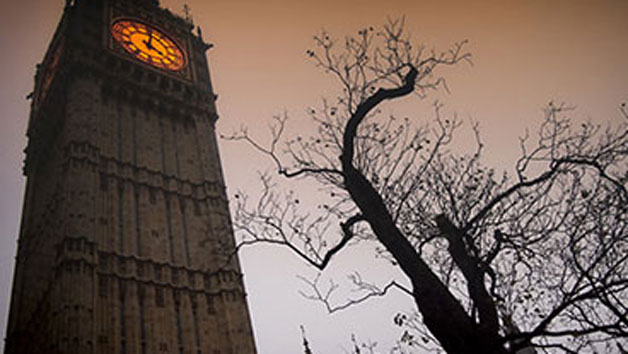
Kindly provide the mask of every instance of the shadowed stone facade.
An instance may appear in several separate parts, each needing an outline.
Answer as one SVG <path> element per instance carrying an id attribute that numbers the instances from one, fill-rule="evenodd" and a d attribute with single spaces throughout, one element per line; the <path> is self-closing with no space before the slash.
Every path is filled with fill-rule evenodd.
<path id="1" fill-rule="evenodd" d="M 209 47 L 189 22 L 161 9 L 155 0 L 78 0 L 68 1 L 61 20 L 42 64 L 38 66 L 30 116 L 24 173 L 27 179 L 5 352 L 34 354 L 43 353 L 129 353 L 241 354 L 256 353 L 238 259 L 232 256 L 234 242 L 214 128 L 217 117 L 205 53 Z M 110 25 L 120 17 L 142 20 L 172 37 L 186 54 L 187 66 L 176 72 L 158 69 L 133 58 L 111 39 Z"/>

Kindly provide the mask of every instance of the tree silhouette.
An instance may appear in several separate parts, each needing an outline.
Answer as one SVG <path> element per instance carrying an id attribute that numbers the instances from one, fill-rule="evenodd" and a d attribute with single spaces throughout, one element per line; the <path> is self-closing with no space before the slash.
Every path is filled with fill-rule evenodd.
<path id="1" fill-rule="evenodd" d="M 434 122 L 423 126 L 406 118 L 382 117 L 380 104 L 408 96 L 426 97 L 430 91 L 445 86 L 440 69 L 470 59 L 463 42 L 440 54 L 412 45 L 400 21 L 391 21 L 381 29 L 367 28 L 340 42 L 323 33 L 315 38 L 316 48 L 306 53 L 316 65 L 339 81 L 343 91 L 334 101 L 324 100 L 320 109 L 310 109 L 309 115 L 318 128 L 311 136 L 296 136 L 284 140 L 285 116 L 275 117 L 270 144 L 260 144 L 244 130 L 225 138 L 246 141 L 273 161 L 279 174 L 289 181 L 309 179 L 327 193 L 327 200 L 316 207 L 303 205 L 293 192 L 280 192 L 268 176 L 262 176 L 262 195 L 254 202 L 242 194 L 235 195 L 234 224 L 241 238 L 240 246 L 261 242 L 284 245 L 321 271 L 345 248 L 357 242 L 376 241 L 378 257 L 385 257 L 408 278 L 409 287 L 393 281 L 382 287 L 366 282 L 357 274 L 351 280 L 365 295 L 334 307 L 329 301 L 330 290 L 321 289 L 317 279 L 308 281 L 313 290 L 308 296 L 323 302 L 333 312 L 397 288 L 413 298 L 417 312 L 395 316 L 394 323 L 406 329 L 396 349 L 399 353 L 418 348 L 453 354 L 470 353 L 565 352 L 626 352 L 628 328 L 628 190 L 628 117 L 624 106 L 619 110 L 625 119 L 616 127 L 603 128 L 587 122 L 577 127 L 567 118 L 570 108 L 550 102 L 538 134 L 521 138 L 521 157 L 514 162 L 515 176 L 498 173 L 482 164 L 483 146 L 477 125 L 471 125 L 477 141 L 468 153 L 456 154 L 448 148 L 461 122 L 455 117 L 445 117 L 438 103 L 434 108 Z"/>

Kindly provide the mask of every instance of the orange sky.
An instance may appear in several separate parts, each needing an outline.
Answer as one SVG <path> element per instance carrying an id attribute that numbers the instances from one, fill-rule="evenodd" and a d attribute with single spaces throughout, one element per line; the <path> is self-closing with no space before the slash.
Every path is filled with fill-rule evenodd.
<path id="1" fill-rule="evenodd" d="M 628 99 L 628 1 L 536 0 L 465 1 L 461 0 L 418 1 L 325 0 L 321 1 L 253 0 L 162 0 L 162 4 L 180 14 L 184 1 L 191 6 L 195 23 L 202 27 L 205 39 L 215 44 L 209 55 L 213 83 L 218 94 L 219 132 L 228 133 L 244 124 L 262 138 L 268 120 L 273 114 L 287 111 L 293 119 L 291 132 L 303 126 L 305 108 L 319 103 L 321 98 L 334 90 L 333 82 L 307 62 L 304 51 L 312 44 L 311 37 L 323 28 L 341 37 L 364 26 L 384 23 L 387 17 L 405 16 L 408 29 L 417 42 L 440 50 L 455 41 L 469 39 L 474 66 L 463 65 L 445 72 L 451 94 L 439 93 L 424 100 L 389 106 L 395 113 L 404 112 L 422 120 L 429 116 L 429 104 L 437 98 L 446 104 L 446 111 L 479 121 L 489 154 L 487 161 L 505 169 L 517 152 L 517 137 L 540 121 L 543 105 L 552 99 L 578 106 L 573 117 L 602 123 L 621 119 L 616 107 Z M 64 5 L 64 0 L 0 1 L 0 47 L 2 51 L 0 70 L 0 287 L 0 331 L 3 334 L 24 181 L 21 172 L 29 102 L 24 98 L 31 91 L 35 64 L 41 60 Z M 350 332 L 388 344 L 397 334 L 392 326 L 392 313 L 408 301 L 397 295 L 339 315 L 327 316 L 319 305 L 303 300 L 296 292 L 304 287 L 294 278 L 296 274 L 313 274 L 290 255 L 276 249 L 262 248 L 244 251 L 243 263 L 260 354 L 299 353 L 299 324 L 305 325 L 313 343 L 320 353 L 342 353 L 341 347 L 349 347 Z M 229 191 L 249 188 L 256 178 L 250 167 L 265 168 L 245 146 L 222 142 L 221 150 Z M 354 249 L 344 261 L 334 264 L 333 276 L 341 279 L 353 269 L 368 270 L 369 257 Z M 372 275 L 383 280 L 387 273 L 379 270 Z"/>

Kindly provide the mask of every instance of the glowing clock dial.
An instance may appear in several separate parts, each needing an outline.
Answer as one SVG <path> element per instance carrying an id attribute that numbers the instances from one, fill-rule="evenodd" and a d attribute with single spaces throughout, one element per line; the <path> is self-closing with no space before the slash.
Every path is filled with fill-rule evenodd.
<path id="1" fill-rule="evenodd" d="M 111 28 L 113 38 L 130 54 L 136 58 L 155 67 L 172 71 L 176 71 L 180 70 L 186 65 L 186 61 L 184 53 L 174 40 L 156 28 L 147 24 L 134 20 L 126 19 L 122 19 L 114 22 Z"/>

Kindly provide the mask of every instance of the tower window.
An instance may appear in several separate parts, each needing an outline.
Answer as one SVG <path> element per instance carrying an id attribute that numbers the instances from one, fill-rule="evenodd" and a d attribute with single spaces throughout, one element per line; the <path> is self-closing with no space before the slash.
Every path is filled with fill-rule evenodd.
<path id="1" fill-rule="evenodd" d="M 192 288 L 196 287 L 196 278 L 194 272 L 190 271 L 191 272 L 188 272 L 189 283 Z"/>
<path id="2" fill-rule="evenodd" d="M 196 200 L 194 200 L 194 213 L 196 216 L 200 216 L 201 212 L 200 211 L 200 206 L 198 201 Z"/>
<path id="3" fill-rule="evenodd" d="M 138 285 L 138 291 L 139 301 L 142 305 L 144 303 L 145 295 L 145 286 L 141 284 Z"/>
<path id="4" fill-rule="evenodd" d="M 161 281 L 162 279 L 162 271 L 161 266 L 156 264 L 155 267 L 155 277 L 157 281 Z"/>
<path id="5" fill-rule="evenodd" d="M 151 204 L 155 204 L 156 202 L 156 192 L 154 188 L 150 188 L 149 191 L 149 199 Z"/>
<path id="6" fill-rule="evenodd" d="M 143 262 L 138 262 L 137 265 L 137 274 L 140 278 L 141 277 L 144 275 L 144 266 Z"/>
<path id="7" fill-rule="evenodd" d="M 98 286 L 99 296 L 103 298 L 106 298 L 108 294 L 108 282 L 106 277 L 102 275 L 99 276 L 99 281 Z"/>
<path id="8" fill-rule="evenodd" d="M 108 182 L 107 177 L 106 175 L 101 173 L 100 176 L 100 187 L 101 191 L 107 191 L 108 189 Z"/>
<path id="9" fill-rule="evenodd" d="M 214 299 L 212 295 L 208 294 L 206 295 L 207 305 L 207 310 L 208 314 L 215 314 L 216 312 Z"/>
<path id="10" fill-rule="evenodd" d="M 163 288 L 159 287 L 156 287 L 156 297 L 155 295 L 156 301 L 156 305 L 159 307 L 164 307 L 165 303 L 164 298 Z"/>
<path id="11" fill-rule="evenodd" d="M 104 270 L 108 270 L 109 266 L 109 259 L 107 255 L 105 254 L 100 254 L 99 257 L 99 261 L 100 269 Z"/>
<path id="12" fill-rule="evenodd" d="M 126 273 L 127 269 L 125 260 L 123 259 L 119 259 L 119 271 L 122 273 Z"/>

